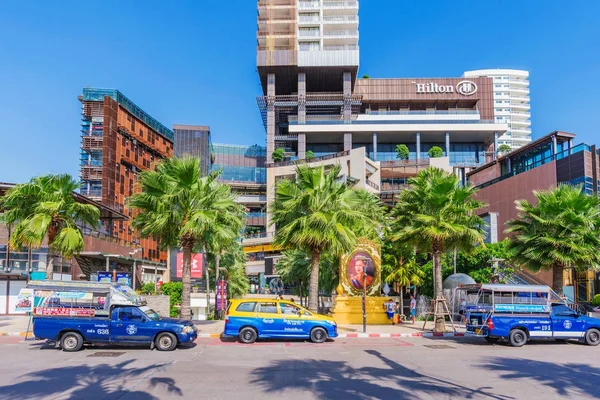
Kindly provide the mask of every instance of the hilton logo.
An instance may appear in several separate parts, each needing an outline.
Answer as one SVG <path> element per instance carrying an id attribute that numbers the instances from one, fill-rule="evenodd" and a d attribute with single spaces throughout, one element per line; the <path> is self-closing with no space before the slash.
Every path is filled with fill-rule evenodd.
<path id="1" fill-rule="evenodd" d="M 416 94 L 436 93 L 455 93 L 455 88 L 451 85 L 441 85 L 435 82 L 431 82 L 426 84 L 420 83 L 415 83 L 416 87 Z M 477 91 L 477 86 L 474 82 L 465 80 L 460 82 L 456 86 L 456 92 L 462 95 L 469 96 L 475 94 Z"/>

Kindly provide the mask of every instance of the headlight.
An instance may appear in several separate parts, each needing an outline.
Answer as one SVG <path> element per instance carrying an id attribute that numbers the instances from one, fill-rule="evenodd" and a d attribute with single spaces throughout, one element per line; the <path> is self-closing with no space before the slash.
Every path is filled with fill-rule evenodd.
<path id="1" fill-rule="evenodd" d="M 182 331 L 184 333 L 192 333 L 194 330 L 195 329 L 191 326 L 185 326 Z"/>

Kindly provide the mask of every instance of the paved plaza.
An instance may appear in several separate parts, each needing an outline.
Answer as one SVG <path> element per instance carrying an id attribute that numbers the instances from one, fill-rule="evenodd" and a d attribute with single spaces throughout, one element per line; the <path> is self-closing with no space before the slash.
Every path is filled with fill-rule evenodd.
<path id="1" fill-rule="evenodd" d="M 450 338 L 388 338 L 340 339 L 319 345 L 305 342 L 262 341 L 251 345 L 243 345 L 234 341 L 215 338 L 199 339 L 193 347 L 167 352 L 151 351 L 145 348 L 105 347 L 88 348 L 76 353 L 65 353 L 41 342 L 27 341 L 15 336 L 2 336 L 0 340 L 0 352 L 4 361 L 0 366 L 0 399 L 167 399 L 355 399 L 547 399 L 564 398 L 593 399 L 600 397 L 600 349 L 572 343 L 534 342 L 522 348 L 488 344 L 482 340 L 462 337 Z"/>

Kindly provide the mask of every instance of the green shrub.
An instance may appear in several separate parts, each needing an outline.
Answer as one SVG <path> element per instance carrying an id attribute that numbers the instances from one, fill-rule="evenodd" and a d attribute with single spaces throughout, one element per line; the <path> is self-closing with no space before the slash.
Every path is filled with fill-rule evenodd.
<path id="1" fill-rule="evenodd" d="M 273 161 L 278 162 L 279 162 L 283 161 L 285 157 L 285 153 L 283 148 L 278 148 L 273 151 L 272 156 Z"/>
<path id="2" fill-rule="evenodd" d="M 600 294 L 596 294 L 593 298 L 592 301 L 592 305 L 595 306 L 600 306 Z"/>
<path id="3" fill-rule="evenodd" d="M 171 317 L 179 317 L 179 306 L 181 305 L 182 283 L 180 282 L 169 282 L 162 285 L 161 290 L 163 294 L 170 296 L 170 313 Z"/>
<path id="4" fill-rule="evenodd" d="M 407 160 L 409 159 L 410 153 L 408 146 L 404 144 L 399 144 L 397 145 L 396 146 L 397 158 L 403 160 Z"/>
<path id="5" fill-rule="evenodd" d="M 146 295 L 150 295 L 155 294 L 155 284 L 151 282 L 148 282 L 143 284 L 140 290 L 142 295 L 143 294 Z"/>
<path id="6" fill-rule="evenodd" d="M 506 144 L 499 145 L 498 152 L 503 153 L 509 153 L 512 149 L 510 145 Z"/>
<path id="7" fill-rule="evenodd" d="M 308 150 L 307 152 L 306 150 L 305 156 L 306 160 L 310 160 L 315 158 L 315 155 L 313 151 L 312 150 Z"/>
<path id="8" fill-rule="evenodd" d="M 443 149 L 438 146 L 432 146 L 428 152 L 429 157 L 432 158 L 438 158 L 443 156 Z"/>

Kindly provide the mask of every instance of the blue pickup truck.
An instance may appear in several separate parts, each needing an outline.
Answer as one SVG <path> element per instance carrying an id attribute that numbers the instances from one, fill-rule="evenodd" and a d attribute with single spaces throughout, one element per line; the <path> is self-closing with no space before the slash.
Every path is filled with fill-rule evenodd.
<path id="1" fill-rule="evenodd" d="M 197 338 L 197 330 L 194 324 L 190 321 L 167 318 L 161 318 L 147 306 L 113 306 L 109 315 L 104 317 L 98 316 L 87 317 L 51 316 L 35 316 L 33 323 L 33 334 L 38 339 L 46 339 L 54 342 L 65 351 L 71 352 L 80 350 L 85 343 L 126 344 L 145 344 L 162 351 L 174 350 L 178 344 L 190 344 Z"/>
<path id="2" fill-rule="evenodd" d="M 481 285 L 463 285 L 458 288 L 458 296 L 467 302 L 466 310 L 467 328 L 466 334 L 483 338 L 490 343 L 494 343 L 500 340 L 505 340 L 513 346 L 520 347 L 524 345 L 531 339 L 551 339 L 559 341 L 576 340 L 591 346 L 596 346 L 600 344 L 600 319 L 588 317 L 580 314 L 569 307 L 547 286 L 485 284 Z"/>

